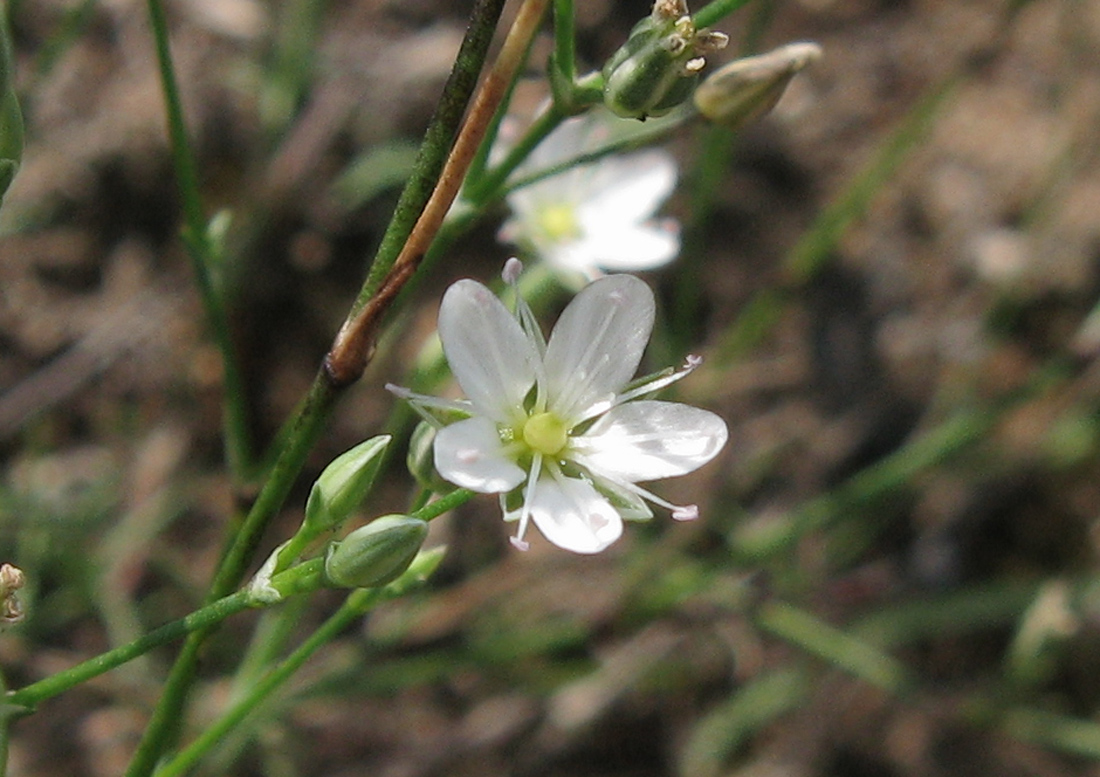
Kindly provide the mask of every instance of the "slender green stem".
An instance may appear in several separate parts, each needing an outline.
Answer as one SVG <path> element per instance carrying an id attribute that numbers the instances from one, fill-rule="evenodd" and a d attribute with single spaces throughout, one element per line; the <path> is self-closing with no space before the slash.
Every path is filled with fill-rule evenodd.
<path id="1" fill-rule="evenodd" d="M 200 195 L 196 166 L 188 137 L 170 48 L 167 24 L 161 0 L 148 0 L 151 27 L 155 42 L 172 151 L 184 215 L 183 235 L 206 316 L 222 358 L 225 389 L 224 407 L 226 456 L 231 473 L 240 480 L 251 472 L 252 463 L 246 391 L 236 355 L 222 296 L 218 290 L 213 271 L 218 259 L 216 249 L 209 235 Z"/>
<path id="2" fill-rule="evenodd" d="M 747 4 L 750 0 L 715 0 L 694 14 L 692 18 L 695 25 L 700 28 L 712 25 Z"/>
<path id="3" fill-rule="evenodd" d="M 167 624 L 125 645 L 97 656 L 82 663 L 18 690 L 8 694 L 7 701 L 31 709 L 43 701 L 145 654 L 154 648 L 177 640 L 196 630 L 205 628 L 250 607 L 248 593 L 241 591 L 206 606 L 180 619 Z"/>
<path id="4" fill-rule="evenodd" d="M 714 210 L 718 192 L 726 179 L 735 148 L 736 134 L 730 129 L 717 125 L 709 125 L 702 129 L 702 141 L 691 178 L 690 205 L 691 220 L 685 224 L 681 256 L 673 283 L 673 314 L 669 318 L 669 330 L 673 340 L 672 347 L 676 353 L 686 352 L 689 343 L 696 341 L 700 324 L 703 294 L 700 265 L 707 228 Z"/>
<path id="5" fill-rule="evenodd" d="M 504 160 L 485 174 L 476 187 L 472 187 L 466 194 L 467 199 L 476 206 L 481 206 L 492 199 L 502 189 L 507 178 L 530 154 L 534 148 L 567 118 L 566 114 L 551 103 L 535 120 L 518 143 L 509 150 Z"/>
<path id="6" fill-rule="evenodd" d="M 472 20 L 439 104 L 428 129 L 418 161 L 398 205 L 372 267 L 349 316 L 350 321 L 374 295 L 410 233 L 438 181 L 443 162 L 455 136 L 485 60 L 491 39 L 503 6 L 503 0 L 481 0 L 475 5 Z M 235 532 L 211 587 L 209 599 L 222 598 L 240 582 L 267 525 L 281 507 L 310 450 L 322 432 L 336 398 L 347 383 L 336 383 L 324 368 L 318 373 L 290 434 L 258 498 L 239 530 Z M 127 772 L 127 777 L 148 777 L 162 753 L 174 743 L 197 667 L 199 652 L 213 626 L 190 633 L 165 684 L 164 691 Z"/>
<path id="7" fill-rule="evenodd" d="M 592 151 L 572 157 L 550 167 L 540 169 L 509 182 L 502 181 L 498 189 L 486 193 L 483 205 L 487 205 L 513 191 L 533 184 L 578 166 L 592 163 L 609 156 L 632 150 L 645 145 L 655 143 L 695 118 L 697 114 L 692 110 L 678 110 L 668 115 L 646 121 L 645 129 L 599 147 Z"/>
<path id="8" fill-rule="evenodd" d="M 554 24 L 554 55 L 553 65 L 560 76 L 570 84 L 576 81 L 575 26 L 575 13 L 573 0 L 554 0 L 553 10 Z"/>
<path id="9" fill-rule="evenodd" d="M 810 613 L 783 602 L 770 602 L 763 604 L 755 620 L 761 628 L 879 688 L 897 695 L 902 695 L 915 686 L 915 681 L 906 667 L 878 648 L 817 618 Z"/>
<path id="10" fill-rule="evenodd" d="M 244 610 L 260 606 L 247 591 L 242 590 L 205 606 L 186 616 L 163 626 L 129 643 L 99 655 L 56 674 L 7 694 L 4 703 L 30 710 L 42 702 L 119 666 L 158 647 L 204 629 Z M 272 586 L 286 595 L 297 595 L 321 588 L 323 581 L 323 559 L 314 559 L 277 575 L 271 580 Z"/>
<path id="11" fill-rule="evenodd" d="M 930 88 L 885 141 L 870 164 L 858 174 L 821 214 L 784 258 L 780 285 L 758 291 L 723 335 L 715 350 L 715 361 L 720 365 L 729 364 L 757 345 L 781 318 L 793 290 L 810 281 L 824 268 L 834 255 L 836 246 L 851 225 L 866 213 L 872 201 L 928 130 L 948 98 L 966 75 L 965 69 L 945 78 Z"/>
<path id="12" fill-rule="evenodd" d="M 246 694 L 240 699 L 220 718 L 209 726 L 188 746 L 155 773 L 155 777 L 177 777 L 184 774 L 287 680 L 321 647 L 325 645 L 375 605 L 382 596 L 384 589 L 359 589 L 349 595 L 342 606 L 282 662 L 251 686 Z"/>
<path id="13" fill-rule="evenodd" d="M 384 587 L 354 590 L 347 598 L 339 610 L 335 613 L 283 661 L 255 683 L 242 698 L 236 701 L 222 717 L 204 730 L 194 742 L 156 772 L 156 777 L 173 777 L 184 773 L 293 675 L 320 648 L 336 637 L 355 621 L 380 603 L 403 595 L 423 583 L 437 567 L 444 553 L 443 547 L 421 552 L 401 576 Z M 467 498 L 473 494 L 466 492 Z"/>
<path id="14" fill-rule="evenodd" d="M 460 488 L 447 494 L 419 509 L 412 512 L 410 516 L 426 521 L 430 521 L 439 516 L 454 509 L 470 500 L 474 496 L 474 492 Z"/>
<path id="15" fill-rule="evenodd" d="M 504 4 L 504 0 L 479 0 L 473 11 L 471 22 L 452 71 L 418 154 L 412 174 L 400 196 L 392 218 L 374 258 L 369 273 L 353 307 L 351 318 L 376 294 L 400 253 L 433 192 L 476 84 Z"/>

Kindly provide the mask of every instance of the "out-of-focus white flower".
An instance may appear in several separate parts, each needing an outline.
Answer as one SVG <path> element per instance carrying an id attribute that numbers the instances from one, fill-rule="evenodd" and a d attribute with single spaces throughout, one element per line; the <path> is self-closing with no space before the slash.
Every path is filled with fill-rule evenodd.
<path id="1" fill-rule="evenodd" d="M 612 275 L 596 281 L 580 292 L 563 312 L 547 343 L 527 304 L 518 296 L 514 317 L 488 288 L 472 280 L 460 280 L 448 289 L 440 306 L 438 329 L 448 363 L 468 399 L 456 401 L 423 396 L 395 386 L 386 387 L 409 401 L 438 429 L 434 444 L 435 467 L 445 480 L 480 493 L 499 493 L 506 520 L 519 522 L 513 545 L 526 549 L 523 537 L 531 520 L 554 545 L 579 553 L 596 553 L 620 537 L 623 519 L 645 519 L 653 516 L 644 499 L 669 508 L 677 520 L 696 518 L 696 505 L 675 506 L 639 486 L 639 482 L 687 474 L 711 460 L 727 441 L 726 423 L 711 412 L 678 403 L 639 399 L 684 377 L 701 362 L 690 356 L 686 366 L 632 382 L 654 323 L 655 300 L 647 284 L 630 275 Z M 514 285 L 520 263 L 510 259 L 504 275 Z M 440 418 L 453 417 L 456 410 L 468 417 L 446 425 Z"/>
<path id="2" fill-rule="evenodd" d="M 499 239 L 524 246 L 559 270 L 582 275 L 589 280 L 601 276 L 601 270 L 620 272 L 650 270 L 670 262 L 680 250 L 679 224 L 674 220 L 655 218 L 656 212 L 673 191 L 677 180 L 677 166 L 672 156 L 663 150 L 647 150 L 606 156 L 514 190 L 506 198 L 513 215 L 501 228 Z M 516 171 L 514 181 L 545 171 L 603 147 L 612 139 L 609 122 L 622 121 L 603 111 L 592 111 L 583 116 L 569 119 L 549 135 Z"/>

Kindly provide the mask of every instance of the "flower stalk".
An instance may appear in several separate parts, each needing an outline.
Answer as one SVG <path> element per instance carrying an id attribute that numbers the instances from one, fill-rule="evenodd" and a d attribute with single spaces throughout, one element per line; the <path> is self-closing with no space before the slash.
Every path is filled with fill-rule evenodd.
<path id="1" fill-rule="evenodd" d="M 482 0 L 476 4 L 470 26 L 435 116 L 426 134 L 420 160 L 403 194 L 379 251 L 343 331 L 352 333 L 352 338 L 337 338 L 336 359 L 327 358 L 299 411 L 270 474 L 246 519 L 236 528 L 208 596 L 208 602 L 222 598 L 240 583 L 264 530 L 283 503 L 310 450 L 322 432 L 337 396 L 363 372 L 381 315 L 416 268 L 417 260 L 410 258 L 396 274 L 390 272 L 399 247 L 410 235 L 429 194 L 441 181 L 439 160 L 445 159 L 475 85 L 503 6 L 503 0 Z M 162 696 L 127 773 L 127 777 L 148 777 L 160 755 L 174 743 L 187 695 L 194 678 L 200 649 L 214 624 L 190 633 L 167 679 Z M 544 7 L 547 0 L 531 0 L 526 4 Z M 450 169 L 449 173 L 461 179 L 461 169 Z M 530 24 L 529 33 L 534 34 L 535 24 Z M 330 369 L 334 361 L 339 369 Z"/>

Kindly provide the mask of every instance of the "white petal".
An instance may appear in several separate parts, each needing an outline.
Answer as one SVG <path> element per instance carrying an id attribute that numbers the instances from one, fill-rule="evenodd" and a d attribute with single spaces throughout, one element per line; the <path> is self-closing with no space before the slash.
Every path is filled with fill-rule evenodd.
<path id="1" fill-rule="evenodd" d="M 581 217 L 585 222 L 617 224 L 637 223 L 651 218 L 676 187 L 677 167 L 672 156 L 658 149 L 616 157 L 607 157 L 593 164 L 587 185 L 588 190 L 581 203 Z"/>
<path id="2" fill-rule="evenodd" d="M 676 257 L 680 249 L 679 227 L 674 221 L 665 220 L 654 224 L 635 226 L 625 226 L 613 231 L 592 229 L 586 231 L 586 238 L 569 246 L 570 264 L 580 267 L 598 267 L 617 272 L 631 272 L 653 269 L 668 263 Z"/>
<path id="3" fill-rule="evenodd" d="M 499 493 L 509 491 L 525 480 L 525 471 L 504 455 L 495 424 L 487 418 L 475 417 L 456 422 L 438 431 L 434 443 L 434 461 L 436 469 L 443 478 L 456 485 L 482 493 Z"/>
<path id="4" fill-rule="evenodd" d="M 537 483 L 529 507 L 532 520 L 546 538 L 558 547 L 578 553 L 591 554 L 605 549 L 621 535 L 623 526 L 621 517 L 608 501 L 587 481 L 557 476 L 541 478 Z"/>
<path id="5" fill-rule="evenodd" d="M 631 275 L 616 275 L 599 279 L 582 290 L 565 309 L 551 334 L 545 357 L 548 393 L 548 409 L 568 422 L 578 419 L 595 403 L 606 400 L 627 383 L 636 371 L 653 326 L 655 310 L 653 293 L 645 283 Z"/>
<path id="6" fill-rule="evenodd" d="M 531 344 L 515 319 L 493 293 L 481 284 L 471 280 L 461 280 L 451 285 L 444 295 L 439 314 L 438 328 L 445 355 L 452 371 L 466 395 L 479 413 L 499 422 L 510 422 L 535 380 L 534 364 L 535 354 Z"/>
<path id="7" fill-rule="evenodd" d="M 711 412 L 683 404 L 658 401 L 635 401 L 615 407 L 597 421 L 584 435 L 574 438 L 572 445 L 574 461 L 609 479 L 633 483 L 682 475 L 694 470 L 711 460 L 727 442 L 728 432 L 725 421 Z"/>

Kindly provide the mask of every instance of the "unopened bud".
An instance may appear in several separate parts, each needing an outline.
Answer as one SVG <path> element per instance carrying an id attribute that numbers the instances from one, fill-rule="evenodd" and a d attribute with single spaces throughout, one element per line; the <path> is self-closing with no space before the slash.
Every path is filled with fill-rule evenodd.
<path id="1" fill-rule="evenodd" d="M 330 584 L 336 587 L 361 588 L 381 586 L 399 577 L 409 566 L 417 554 L 427 534 L 428 524 L 422 520 L 403 515 L 383 516 L 352 532 L 343 540 L 332 545 L 325 559 L 325 574 Z"/>
<path id="2" fill-rule="evenodd" d="M 0 566 L 0 624 L 14 624 L 24 619 L 24 611 L 16 593 L 25 585 L 25 576 L 21 569 L 10 564 L 5 563 Z"/>
<path id="3" fill-rule="evenodd" d="M 635 26 L 624 45 L 609 59 L 604 68 L 604 102 L 618 117 L 644 119 L 666 114 L 691 96 L 705 62 L 705 55 L 724 48 L 729 39 L 725 34 L 704 29 L 697 30 L 689 15 L 685 0 L 656 0 L 652 13 Z"/>
<path id="4" fill-rule="evenodd" d="M 821 56 L 821 48 L 813 42 L 801 42 L 786 45 L 764 54 L 734 61 L 712 73 L 694 91 L 694 104 L 702 115 L 714 122 L 732 128 L 739 128 L 763 116 L 775 106 L 796 74 Z"/>
<path id="5" fill-rule="evenodd" d="M 437 430 L 429 423 L 422 421 L 415 428 L 410 438 L 407 456 L 407 465 L 410 472 L 422 487 L 437 494 L 445 494 L 454 490 L 456 486 L 443 479 L 439 474 L 434 463 L 434 442 Z"/>
<path id="6" fill-rule="evenodd" d="M 340 524 L 358 509 L 368 494 L 383 460 L 383 455 L 392 438 L 388 435 L 382 435 L 367 440 L 337 457 L 325 469 L 313 485 L 306 506 L 303 528 L 311 536 L 315 536 Z"/>

